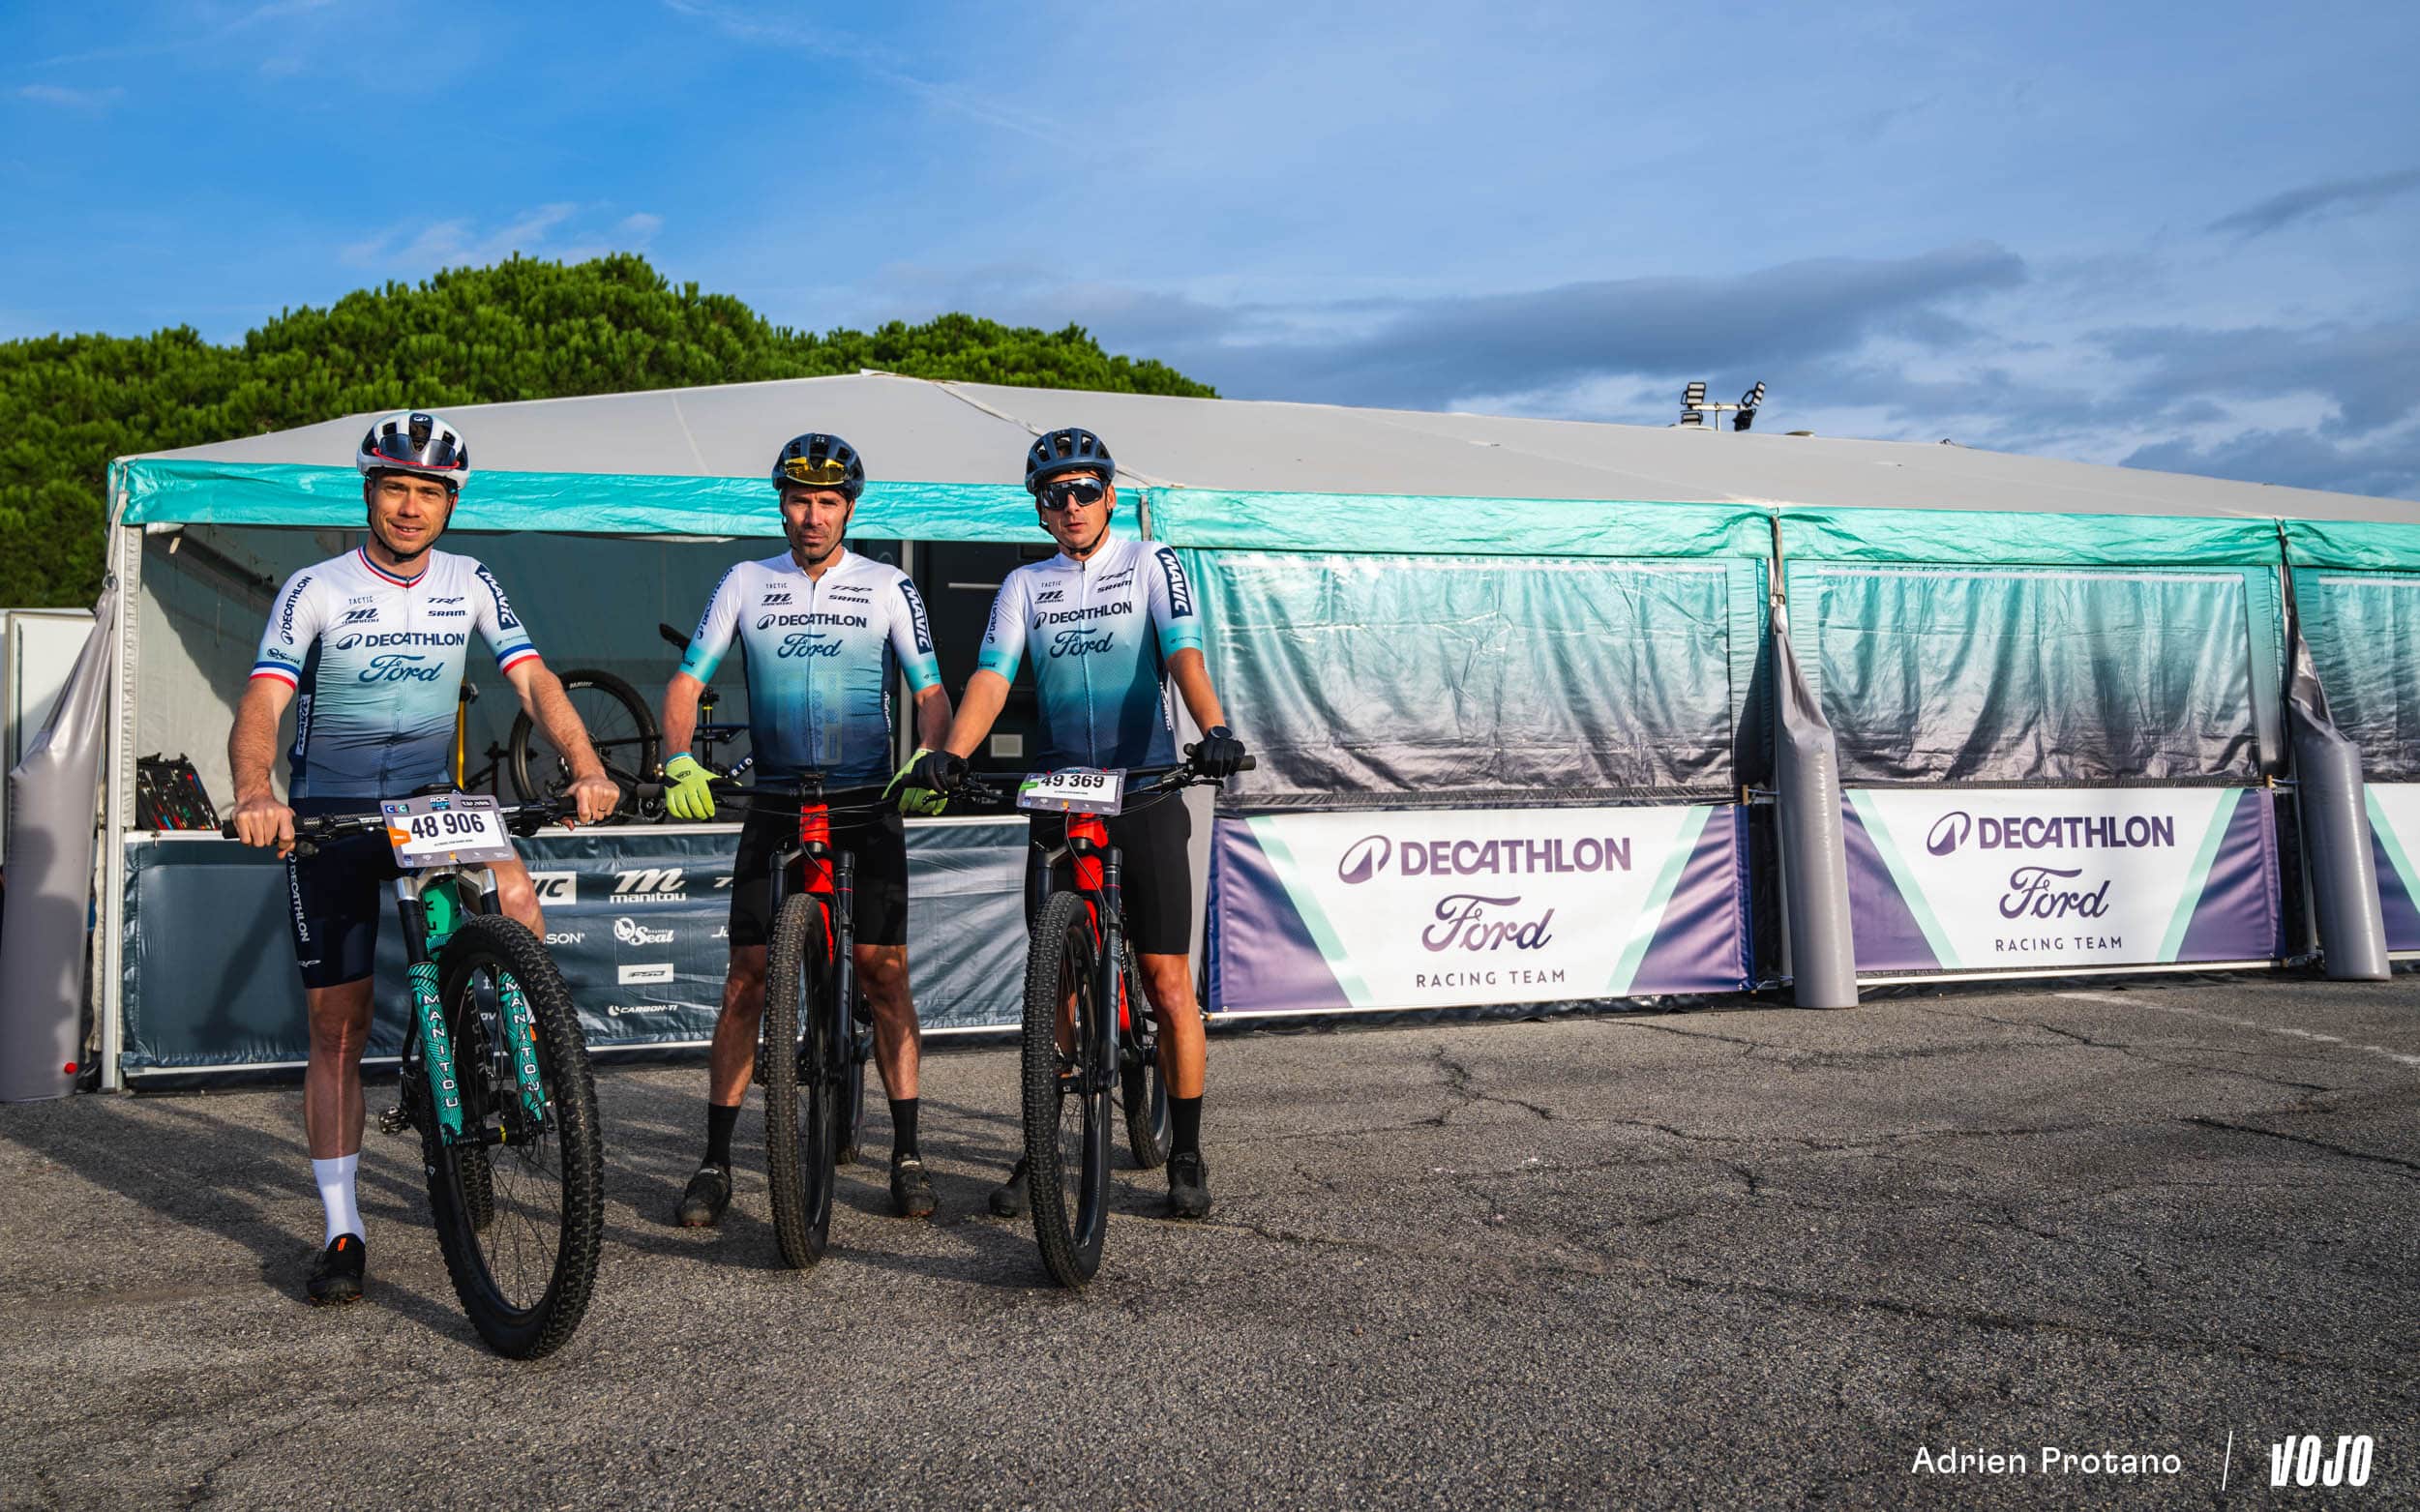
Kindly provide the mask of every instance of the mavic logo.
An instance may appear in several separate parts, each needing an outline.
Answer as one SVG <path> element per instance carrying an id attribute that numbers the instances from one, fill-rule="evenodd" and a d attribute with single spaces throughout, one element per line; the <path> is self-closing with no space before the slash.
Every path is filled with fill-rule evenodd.
<path id="1" fill-rule="evenodd" d="M 543 904 L 573 905 L 577 904 L 577 873 L 568 871 L 555 872 L 531 872 L 529 875 L 538 899 Z"/>
<path id="2" fill-rule="evenodd" d="M 373 622 L 378 618 L 378 609 L 374 607 L 348 610 L 339 622 L 339 626 Z"/>
<path id="3" fill-rule="evenodd" d="M 683 868 L 642 869 L 616 872 L 612 898 L 685 897 Z"/>

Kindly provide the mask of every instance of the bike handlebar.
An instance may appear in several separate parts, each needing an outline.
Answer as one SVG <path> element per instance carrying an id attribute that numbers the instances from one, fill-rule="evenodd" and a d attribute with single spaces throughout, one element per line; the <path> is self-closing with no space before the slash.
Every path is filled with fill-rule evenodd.
<path id="1" fill-rule="evenodd" d="M 298 852 L 308 855 L 313 842 L 325 842 L 386 828 L 386 816 L 379 811 L 357 813 L 293 816 L 292 825 Z M 549 798 L 523 804 L 498 806 L 497 812 L 508 832 L 525 839 L 543 826 L 574 811 L 569 801 L 559 798 Z M 241 839 L 234 819 L 227 819 L 219 826 L 223 838 Z"/>
<path id="2" fill-rule="evenodd" d="M 1188 786 L 1223 784 L 1224 779 L 1210 777 L 1200 770 L 1188 748 L 1188 760 L 1172 766 L 1131 769 L 1127 772 L 1126 796 L 1145 796 L 1172 791 Z M 1012 796 L 1010 792 L 969 773 L 953 791 L 953 796 L 963 794 L 987 803 L 1009 806 Z M 1256 769 L 1256 759 L 1247 754 L 1239 770 Z"/>

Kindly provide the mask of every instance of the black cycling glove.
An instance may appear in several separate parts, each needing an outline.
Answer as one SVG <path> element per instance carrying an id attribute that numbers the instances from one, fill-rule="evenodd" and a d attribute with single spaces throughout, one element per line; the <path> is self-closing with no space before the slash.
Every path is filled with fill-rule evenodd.
<path id="1" fill-rule="evenodd" d="M 911 766 L 908 779 L 911 786 L 944 792 L 953 791 L 962 785 L 969 773 L 966 758 L 942 749 L 925 752 Z"/>
<path id="2" fill-rule="evenodd" d="M 1202 740 L 1187 749 L 1197 769 L 1204 775 L 1215 779 L 1224 779 L 1241 770 L 1246 759 L 1246 746 L 1224 725 L 1207 730 Z"/>

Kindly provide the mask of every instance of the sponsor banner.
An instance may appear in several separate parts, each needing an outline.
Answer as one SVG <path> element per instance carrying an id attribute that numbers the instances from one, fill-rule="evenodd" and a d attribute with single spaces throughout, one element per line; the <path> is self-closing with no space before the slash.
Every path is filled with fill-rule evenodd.
<path id="1" fill-rule="evenodd" d="M 2420 860 L 2420 784 L 2369 784 L 2365 787 L 2387 947 L 2391 951 L 2420 951 L 2420 872 L 2414 872 L 2414 860 Z"/>
<path id="2" fill-rule="evenodd" d="M 1215 819 L 1211 875 L 1211 994 L 1218 1012 L 1279 1013 L 1470 1006 L 1741 990 L 1748 981 L 1742 812 L 1734 806 L 1650 807 L 1289 814 Z"/>
<path id="3" fill-rule="evenodd" d="M 131 838 L 125 902 L 129 934 L 124 981 L 129 1076 L 201 1073 L 213 1067 L 300 1062 L 307 1051 L 301 989 L 289 941 L 284 868 L 266 853 L 217 838 Z M 539 891 L 548 946 L 565 979 L 592 1049 L 702 1041 L 713 1030 L 729 957 L 730 875 L 737 826 L 665 831 L 630 824 L 549 834 L 518 844 Z M 911 971 L 919 1017 L 929 1029 L 1011 1023 L 1020 1018 L 1025 942 L 1022 890 L 1028 826 L 1020 816 L 994 823 L 909 823 Z M 382 908 L 376 961 L 376 1003 L 369 1053 L 379 1058 L 399 1052 L 407 1011 L 401 938 L 391 908 Z"/>
<path id="4" fill-rule="evenodd" d="M 2274 809 L 2265 788 L 2143 788 L 2116 789 L 1859 789 L 1846 793 L 1843 814 L 1857 965 L 1861 971 L 1999 971 L 2269 959 L 2279 954 L 2282 931 Z"/>

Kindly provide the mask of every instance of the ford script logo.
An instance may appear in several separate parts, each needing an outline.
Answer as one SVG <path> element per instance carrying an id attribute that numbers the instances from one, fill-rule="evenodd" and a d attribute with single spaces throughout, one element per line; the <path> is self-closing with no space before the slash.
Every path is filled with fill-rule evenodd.
<path id="1" fill-rule="evenodd" d="M 1338 876 L 1346 884 L 1358 884 L 1369 880 L 1372 875 L 1385 869 L 1393 847 L 1386 836 L 1373 834 L 1354 843 L 1345 852 L 1338 865 Z"/>
<path id="2" fill-rule="evenodd" d="M 1927 848 L 1930 854 L 1937 856 L 1950 854 L 1967 840 L 1972 830 L 1972 818 L 1963 811 L 1954 811 L 1943 815 L 1934 825 L 1927 839 Z"/>

